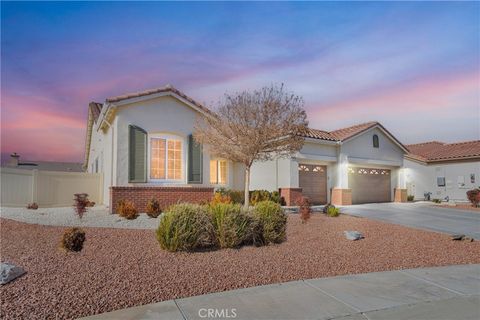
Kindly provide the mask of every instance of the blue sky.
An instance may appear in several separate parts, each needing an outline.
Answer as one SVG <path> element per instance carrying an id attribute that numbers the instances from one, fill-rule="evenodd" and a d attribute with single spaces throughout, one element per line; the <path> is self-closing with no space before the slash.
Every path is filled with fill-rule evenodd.
<path id="1" fill-rule="evenodd" d="M 273 83 L 283 83 L 291 90 L 303 97 L 312 127 L 329 130 L 365 121 L 379 120 L 405 144 L 430 140 L 453 141 L 478 139 L 480 131 L 480 4 L 476 2 L 429 2 L 387 3 L 383 2 L 261 3 L 193 3 L 59 2 L 55 3 L 1 2 L 2 154 L 15 151 L 31 159 L 82 161 L 87 107 L 89 101 L 104 101 L 107 97 L 160 86 L 170 83 L 197 100 L 211 107 L 225 93 L 254 88 Z"/>

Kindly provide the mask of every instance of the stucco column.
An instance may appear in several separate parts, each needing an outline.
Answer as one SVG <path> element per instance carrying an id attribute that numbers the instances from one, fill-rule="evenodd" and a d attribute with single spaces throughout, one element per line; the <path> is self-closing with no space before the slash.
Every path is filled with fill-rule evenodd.
<path id="1" fill-rule="evenodd" d="M 406 202 L 407 200 L 406 178 L 406 172 L 405 174 L 406 169 L 404 167 L 400 167 L 397 171 L 397 182 L 396 187 L 394 190 L 394 201 L 397 202 Z"/>
<path id="2" fill-rule="evenodd" d="M 336 179 L 335 188 L 346 189 L 348 188 L 348 157 L 344 154 L 339 154 L 337 158 L 336 175 Z"/>
<path id="3" fill-rule="evenodd" d="M 348 187 L 348 156 L 340 152 L 337 157 L 337 162 L 335 176 L 335 186 L 332 190 L 331 199 L 331 203 L 335 205 L 348 205 L 352 204 L 351 191 Z"/>

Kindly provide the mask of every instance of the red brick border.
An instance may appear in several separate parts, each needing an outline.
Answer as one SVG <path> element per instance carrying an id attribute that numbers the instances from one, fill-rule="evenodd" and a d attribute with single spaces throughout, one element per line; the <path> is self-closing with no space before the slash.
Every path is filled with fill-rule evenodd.
<path id="1" fill-rule="evenodd" d="M 145 212 L 148 201 L 153 198 L 156 198 L 160 203 L 161 208 L 164 209 L 170 205 L 182 202 L 197 203 L 208 201 L 210 201 L 214 192 L 214 187 L 187 187 L 134 186 L 120 186 L 118 187 L 110 187 L 110 213 L 115 213 L 115 208 L 119 200 L 128 200 L 133 202 L 137 210 L 141 213 Z"/>

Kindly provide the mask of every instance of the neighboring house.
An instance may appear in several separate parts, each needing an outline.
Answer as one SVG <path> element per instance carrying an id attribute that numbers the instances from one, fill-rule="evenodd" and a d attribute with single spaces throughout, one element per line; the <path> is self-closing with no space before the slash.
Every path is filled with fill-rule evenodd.
<path id="1" fill-rule="evenodd" d="M 85 160 L 86 171 L 103 173 L 105 204 L 110 205 L 111 211 L 119 199 L 134 200 L 139 210 L 144 210 L 146 201 L 154 195 L 164 205 L 182 200 L 199 202 L 209 200 L 214 188 L 221 187 L 242 190 L 244 185 L 244 165 L 211 156 L 208 151 L 208 147 L 195 144 L 192 137 L 195 122 L 213 114 L 208 109 L 171 86 L 167 87 L 109 98 L 103 104 L 92 102 L 89 106 Z M 343 205 L 355 203 L 398 201 L 406 201 L 406 185 L 404 175 L 404 157 L 409 151 L 378 122 L 371 122 L 329 132 L 312 129 L 306 134 L 304 147 L 294 157 L 253 164 L 251 174 L 251 189 L 280 190 L 288 204 L 294 204 L 302 194 L 309 197 L 313 203 L 331 203 Z"/>
<path id="2" fill-rule="evenodd" d="M 446 143 L 434 141 L 409 145 L 410 154 L 406 155 L 404 164 L 407 169 L 406 174 L 407 189 L 409 195 L 413 195 L 415 199 L 424 199 L 424 194 L 430 192 L 432 198 L 444 199 L 447 197 L 451 200 L 467 200 L 466 193 L 467 191 L 480 186 L 480 140 L 454 143 Z"/>
<path id="3" fill-rule="evenodd" d="M 207 145 L 203 147 L 194 143 L 192 135 L 195 122 L 213 114 L 210 110 L 171 86 L 161 88 L 106 99 L 104 103 L 91 102 L 89 106 L 86 148 L 84 166 L 88 172 L 103 174 L 104 202 L 113 210 L 117 201 L 122 199 L 134 201 L 139 210 L 143 210 L 148 199 L 155 196 L 164 206 L 182 200 L 198 202 L 209 200 L 215 188 L 221 187 L 242 190 L 244 186 L 244 165 L 210 156 Z M 250 189 L 280 190 L 288 205 L 294 205 L 301 195 L 308 196 L 314 204 L 331 203 L 339 205 L 374 202 L 407 201 L 407 173 L 412 174 L 412 156 L 407 148 L 378 122 L 369 122 L 330 132 L 312 129 L 306 133 L 304 147 L 293 157 L 255 163 L 252 167 Z M 423 194 L 425 187 L 417 182 L 416 195 Z M 417 165 L 430 171 L 429 163 Z M 423 179 L 423 174 L 416 174 L 417 179 Z"/>
<path id="4" fill-rule="evenodd" d="M 20 157 L 17 153 L 12 153 L 8 162 L 3 165 L 5 167 L 21 169 L 38 170 L 47 171 L 70 172 L 82 172 L 84 171 L 82 163 L 66 162 L 40 161 L 30 161 L 26 160 L 21 162 Z"/>

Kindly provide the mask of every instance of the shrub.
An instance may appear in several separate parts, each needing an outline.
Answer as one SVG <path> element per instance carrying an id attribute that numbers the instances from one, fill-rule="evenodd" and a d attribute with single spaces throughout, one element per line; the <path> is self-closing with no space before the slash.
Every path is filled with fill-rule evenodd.
<path id="1" fill-rule="evenodd" d="M 138 213 L 133 202 L 126 200 L 120 200 L 118 204 L 117 205 L 117 212 L 120 216 L 130 220 L 136 219 L 138 217 Z"/>
<path id="2" fill-rule="evenodd" d="M 258 203 L 264 201 L 273 201 L 272 199 L 272 195 L 269 191 L 265 190 L 252 190 L 254 191 L 250 191 L 250 201 L 251 205 L 255 206 Z"/>
<path id="3" fill-rule="evenodd" d="M 80 193 L 78 194 L 74 194 L 74 207 L 76 214 L 79 216 L 80 220 L 83 216 L 83 215 L 87 210 L 87 206 L 89 201 L 88 198 L 88 194 L 84 193 Z"/>
<path id="4" fill-rule="evenodd" d="M 414 201 L 414 196 L 412 195 L 408 195 L 407 197 L 407 201 L 411 202 Z"/>
<path id="5" fill-rule="evenodd" d="M 36 202 L 32 202 L 34 203 L 31 203 L 27 205 L 27 209 L 36 210 L 38 209 L 38 204 Z"/>
<path id="6" fill-rule="evenodd" d="M 274 243 L 280 243 L 286 239 L 286 232 L 287 216 L 284 211 L 279 204 L 271 201 L 263 201 L 256 204 L 253 212 L 255 216 L 261 224 L 262 228 L 262 237 L 265 244 Z"/>
<path id="7" fill-rule="evenodd" d="M 441 203 L 441 199 L 435 198 L 437 199 L 432 199 L 432 202 L 439 204 Z"/>
<path id="8" fill-rule="evenodd" d="M 330 207 L 334 207 L 335 209 L 335 206 L 330 203 L 329 203 L 327 204 L 323 207 L 322 213 L 323 212 L 325 214 L 327 214 Z"/>
<path id="9" fill-rule="evenodd" d="M 468 200 L 471 202 L 473 207 L 479 207 L 480 205 L 480 189 L 477 188 L 477 189 L 470 190 L 466 192 Z"/>
<path id="10" fill-rule="evenodd" d="M 261 236 L 261 228 L 259 228 L 259 223 L 255 220 L 253 216 L 249 215 L 247 211 L 243 210 L 240 204 L 234 204 L 218 203 L 209 206 L 209 210 L 211 217 L 218 245 L 222 248 L 234 248 L 244 244 L 258 243 Z"/>
<path id="11" fill-rule="evenodd" d="M 209 214 L 204 206 L 189 204 L 178 204 L 169 207 L 167 211 L 162 215 L 159 226 L 156 232 L 157 240 L 159 241 L 161 248 L 172 252 L 179 251 L 191 251 L 203 248 L 208 248 L 215 244 L 215 232 Z"/>
<path id="12" fill-rule="evenodd" d="M 153 218 L 157 218 L 162 212 L 159 201 L 157 199 L 153 198 L 147 202 L 146 212 L 148 216 Z"/>
<path id="13" fill-rule="evenodd" d="M 326 214 L 331 217 L 338 217 L 340 214 L 340 209 L 335 207 L 335 206 L 332 205 L 328 207 Z"/>
<path id="14" fill-rule="evenodd" d="M 71 251 L 78 252 L 82 250 L 84 241 L 85 241 L 85 232 L 81 229 L 73 227 L 75 228 L 66 229 L 62 237 L 61 242 L 61 247 L 67 251 Z"/>
<path id="15" fill-rule="evenodd" d="M 308 221 L 310 219 L 312 210 L 311 208 L 311 204 L 308 197 L 302 197 L 299 202 L 298 204 L 299 206 L 299 212 L 302 223 L 304 223 Z"/>
<path id="16" fill-rule="evenodd" d="M 244 204 L 244 191 L 240 190 L 229 190 L 228 194 L 234 204 Z"/>
<path id="17" fill-rule="evenodd" d="M 218 204 L 220 203 L 229 204 L 233 202 L 228 194 L 223 194 L 219 192 L 215 192 L 214 196 L 211 201 L 211 204 Z"/>

